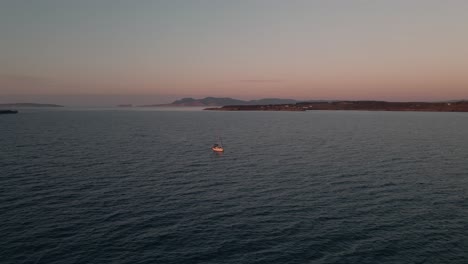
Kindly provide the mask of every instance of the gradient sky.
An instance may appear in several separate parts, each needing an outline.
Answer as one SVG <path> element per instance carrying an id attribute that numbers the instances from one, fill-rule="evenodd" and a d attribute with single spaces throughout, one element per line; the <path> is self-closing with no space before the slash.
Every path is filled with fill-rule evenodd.
<path id="1" fill-rule="evenodd" d="M 318 1 L 250 0 L 168 0 L 164 1 L 144 0 L 1 0 L 0 5 L 0 102 L 14 98 L 52 98 L 56 96 L 79 95 L 83 98 L 92 95 L 137 98 L 150 98 L 156 102 L 181 97 L 227 96 L 244 99 L 275 97 L 303 99 L 439 100 L 468 98 L 468 1 L 446 0 L 377 1 L 329 0 Z"/>

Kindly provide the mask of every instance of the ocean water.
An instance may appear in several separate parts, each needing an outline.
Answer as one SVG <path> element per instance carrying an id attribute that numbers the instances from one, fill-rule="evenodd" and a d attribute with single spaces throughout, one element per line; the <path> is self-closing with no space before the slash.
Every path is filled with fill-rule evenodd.
<path id="1" fill-rule="evenodd" d="M 61 109 L 57 110 L 26 110 L 16 115 L 1 115 L 0 121 L 0 263 L 345 263 L 468 263 L 468 113 L 460 113 L 318 111 L 300 112 L 225 112 L 187 111 Z M 209 148 L 221 136 L 226 150 L 224 154 L 215 154 Z"/>

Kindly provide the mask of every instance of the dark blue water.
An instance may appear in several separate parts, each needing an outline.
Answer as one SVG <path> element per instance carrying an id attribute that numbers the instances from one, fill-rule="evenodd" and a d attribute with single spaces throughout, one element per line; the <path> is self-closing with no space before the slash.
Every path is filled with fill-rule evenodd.
<path id="1" fill-rule="evenodd" d="M 0 263 L 389 263 L 468 263 L 468 113 L 446 113 L 321 111 L 311 112 L 231 112 L 106 110 L 80 111 L 66 110 L 28 110 L 16 115 L 0 115 Z M 216 140 L 217 133 L 222 136 L 226 151 L 223 155 L 212 154 L 210 147 Z"/>

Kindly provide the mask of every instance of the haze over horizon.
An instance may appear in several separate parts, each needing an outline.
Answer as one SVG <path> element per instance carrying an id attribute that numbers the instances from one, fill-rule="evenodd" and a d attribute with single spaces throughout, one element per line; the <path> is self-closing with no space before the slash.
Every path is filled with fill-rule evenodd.
<path id="1" fill-rule="evenodd" d="M 130 103 L 140 104 L 165 103 L 184 97 L 202 98 L 207 96 L 236 98 L 245 100 L 265 98 L 412 101 L 434 101 L 468 99 L 468 37 L 466 33 L 468 1 L 437 1 L 433 0 L 399 1 L 281 1 L 277 0 L 227 1 L 204 0 L 200 1 L 152 1 L 148 0 L 128 1 L 59 1 L 55 0 L 27 1 L 6 0 L 0 3 L 0 103 L 22 101 L 80 105 Z"/>

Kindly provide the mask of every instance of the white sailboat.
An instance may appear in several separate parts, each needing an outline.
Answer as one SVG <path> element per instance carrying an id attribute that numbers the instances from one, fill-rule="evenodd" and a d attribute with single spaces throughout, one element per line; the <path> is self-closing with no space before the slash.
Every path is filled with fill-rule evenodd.
<path id="1" fill-rule="evenodd" d="M 222 142 L 220 137 L 218 135 L 218 143 L 213 145 L 211 148 L 214 152 L 224 152 L 224 147 L 222 146 Z"/>

